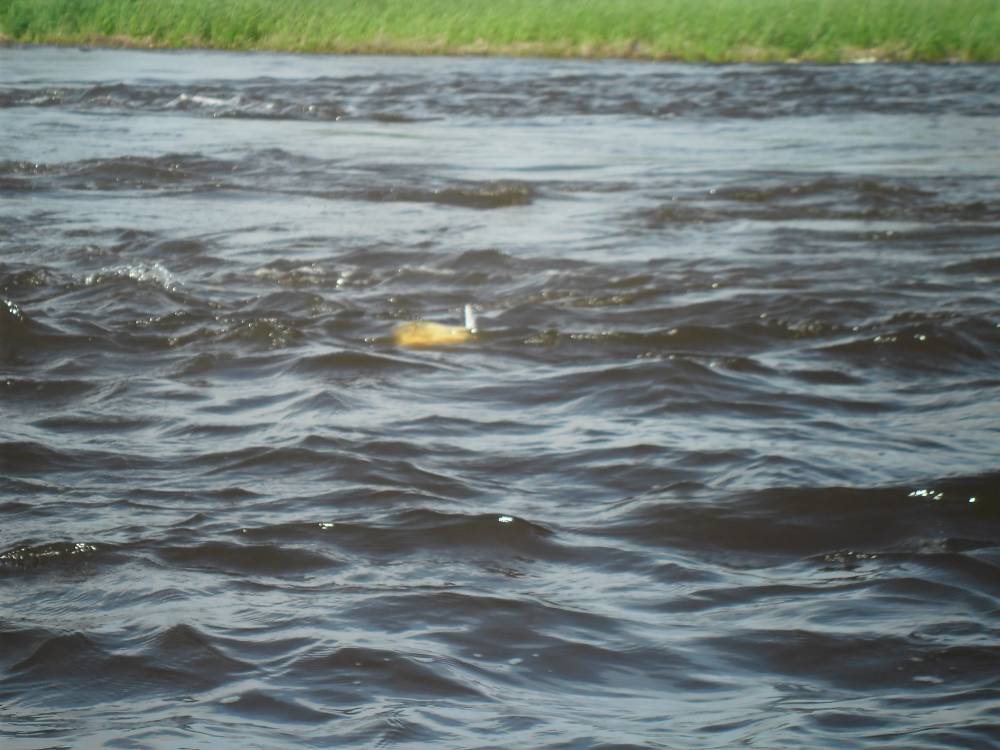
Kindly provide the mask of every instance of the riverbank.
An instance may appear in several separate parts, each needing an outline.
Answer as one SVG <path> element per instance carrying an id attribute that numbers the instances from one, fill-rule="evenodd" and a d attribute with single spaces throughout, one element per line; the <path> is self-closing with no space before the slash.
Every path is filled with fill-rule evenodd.
<path id="1" fill-rule="evenodd" d="M 347 0 L 291 0 L 281 4 L 260 0 L 10 0 L 0 7 L 0 40 L 10 43 L 311 52 L 628 58 L 709 62 L 764 62 L 781 61 L 848 62 L 861 61 L 1000 62 L 1000 5 L 993 0 L 787 0 L 558 0 L 471 0 L 461 5 L 450 0 L 385 0 L 361 4 Z"/>

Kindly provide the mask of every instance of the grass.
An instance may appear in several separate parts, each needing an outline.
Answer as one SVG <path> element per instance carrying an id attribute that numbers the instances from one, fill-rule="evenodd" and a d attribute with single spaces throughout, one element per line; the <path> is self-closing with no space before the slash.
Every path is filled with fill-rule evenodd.
<path id="1" fill-rule="evenodd" d="M 171 48 L 188 47 L 355 53 L 487 54 L 569 57 L 625 57 L 712 62 L 801 60 L 831 62 L 871 59 L 899 61 L 1000 61 L 1000 0 L 0 0 L 0 40 L 25 43 L 90 44 Z"/>

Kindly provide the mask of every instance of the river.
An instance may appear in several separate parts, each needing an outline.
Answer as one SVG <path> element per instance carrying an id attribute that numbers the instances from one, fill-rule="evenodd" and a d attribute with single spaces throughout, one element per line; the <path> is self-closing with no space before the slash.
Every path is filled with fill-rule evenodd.
<path id="1" fill-rule="evenodd" d="M 399 747 L 486 748 L 996 748 L 1000 739 L 1000 66 L 712 66 L 630 62 L 315 56 L 4 47 L 0 55 L 0 742 L 4 750 L 63 748 Z M 418 319 L 459 326 L 466 303 L 477 312 L 477 332 L 461 345 L 401 348 L 393 326 Z"/>

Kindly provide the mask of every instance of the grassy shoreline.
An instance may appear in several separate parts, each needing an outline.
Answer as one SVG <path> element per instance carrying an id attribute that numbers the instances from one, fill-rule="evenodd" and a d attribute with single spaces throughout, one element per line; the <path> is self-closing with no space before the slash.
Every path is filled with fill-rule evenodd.
<path id="1" fill-rule="evenodd" d="M 1000 62 L 1000 2 L 993 0 L 658 0 L 350 0 L 117 0 L 0 0 L 0 41 L 17 43 L 168 48 L 199 48 L 335 53 L 479 55 L 642 59 L 711 62 L 762 62 L 783 61 L 848 62 L 865 60 L 947 62 Z"/>

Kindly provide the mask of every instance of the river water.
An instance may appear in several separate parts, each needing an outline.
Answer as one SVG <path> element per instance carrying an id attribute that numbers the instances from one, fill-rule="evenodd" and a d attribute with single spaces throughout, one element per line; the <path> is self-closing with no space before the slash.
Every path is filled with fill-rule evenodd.
<path id="1" fill-rule="evenodd" d="M 1000 744 L 1000 74 L 998 66 L 710 66 L 615 62 L 357 57 L 5 48 L 0 50 L 0 739 L 3 750 L 55 748 L 405 747 L 492 748 L 997 748 Z M 458 324 L 464 304 L 475 305 L 479 331 L 468 344 L 424 350 L 396 346 L 392 326 L 413 318 Z"/>

